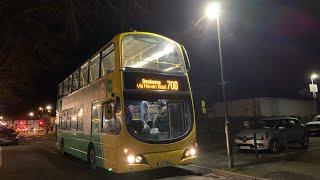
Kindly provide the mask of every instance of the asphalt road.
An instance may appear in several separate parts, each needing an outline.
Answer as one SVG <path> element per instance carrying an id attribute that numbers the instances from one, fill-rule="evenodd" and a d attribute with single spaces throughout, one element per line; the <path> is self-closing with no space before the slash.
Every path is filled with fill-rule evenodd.
<path id="1" fill-rule="evenodd" d="M 26 137 L 21 137 L 20 145 L 14 146 L 0 146 L 0 180 L 36 180 L 40 179 L 49 180 L 73 180 L 71 179 L 80 180 L 111 179 L 156 179 L 207 179 L 222 178 L 214 174 L 207 169 L 192 167 L 183 168 L 175 167 L 154 170 L 135 173 L 122 174 L 122 175 L 111 173 L 102 169 L 92 170 L 88 170 L 86 163 L 69 155 L 61 158 L 57 155 L 57 150 L 56 150 L 53 137 L 48 136 L 30 136 Z M 232 178 L 223 178 L 227 180 Z"/>

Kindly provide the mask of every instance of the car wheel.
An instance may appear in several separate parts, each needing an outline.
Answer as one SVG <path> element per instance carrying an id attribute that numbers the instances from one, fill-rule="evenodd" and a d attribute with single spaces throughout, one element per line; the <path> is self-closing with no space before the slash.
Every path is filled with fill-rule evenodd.
<path id="1" fill-rule="evenodd" d="M 19 139 L 16 139 L 14 142 L 15 145 L 19 145 Z"/>
<path id="2" fill-rule="evenodd" d="M 93 146 L 94 145 L 90 145 L 88 149 L 87 160 L 88 158 L 88 164 L 90 169 L 95 170 L 97 168 L 96 161 L 96 157 L 95 150 Z"/>
<path id="3" fill-rule="evenodd" d="M 309 138 L 307 136 L 303 136 L 302 139 L 301 144 L 302 148 L 307 149 L 308 149 L 309 145 Z"/>
<path id="4" fill-rule="evenodd" d="M 278 141 L 275 140 L 271 140 L 269 144 L 269 150 L 271 153 L 275 153 L 279 152 L 280 147 Z"/>
<path id="5" fill-rule="evenodd" d="M 61 140 L 59 152 L 60 157 L 63 157 L 64 155 L 64 140 Z"/>

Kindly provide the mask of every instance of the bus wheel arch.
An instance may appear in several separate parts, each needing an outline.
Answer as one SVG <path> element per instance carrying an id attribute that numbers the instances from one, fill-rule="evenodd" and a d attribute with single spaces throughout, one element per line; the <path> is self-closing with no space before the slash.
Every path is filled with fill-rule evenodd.
<path id="1" fill-rule="evenodd" d="M 96 161 L 96 155 L 95 148 L 92 142 L 90 142 L 88 146 L 87 155 L 87 160 L 89 168 L 93 170 L 97 168 Z"/>

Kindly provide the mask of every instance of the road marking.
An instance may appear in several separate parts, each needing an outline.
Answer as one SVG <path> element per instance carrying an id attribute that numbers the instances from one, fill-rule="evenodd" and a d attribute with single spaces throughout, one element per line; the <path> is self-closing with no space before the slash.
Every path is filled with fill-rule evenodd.
<path id="1" fill-rule="evenodd" d="M 2 165 L 2 147 L 0 145 L 0 169 Z"/>

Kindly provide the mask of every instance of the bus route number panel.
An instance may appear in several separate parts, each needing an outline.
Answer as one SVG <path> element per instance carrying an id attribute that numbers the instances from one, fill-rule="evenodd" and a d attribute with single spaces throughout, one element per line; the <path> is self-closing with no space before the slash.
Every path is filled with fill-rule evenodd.
<path id="1" fill-rule="evenodd" d="M 169 90 L 178 91 L 179 89 L 179 82 L 176 80 L 168 80 L 165 82 L 164 82 L 160 80 L 154 79 L 142 78 L 141 81 L 136 83 L 136 88 L 138 89 L 142 89 L 159 90 Z"/>
<path id="2" fill-rule="evenodd" d="M 165 75 L 153 74 L 139 73 L 127 72 L 125 73 L 124 74 L 124 79 L 125 89 L 129 89 L 150 90 L 155 90 L 174 91 L 187 91 L 186 81 L 186 77 L 180 76 Z"/>

